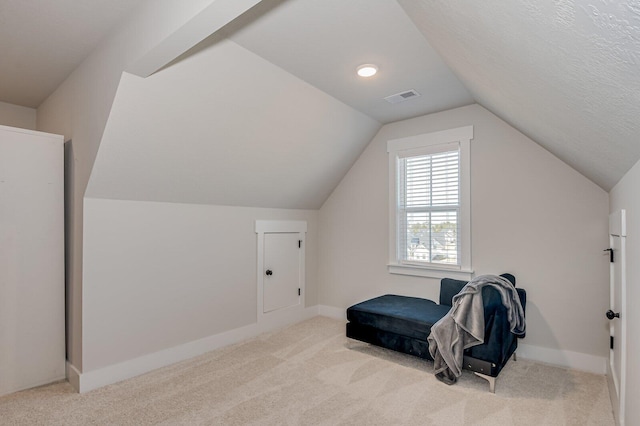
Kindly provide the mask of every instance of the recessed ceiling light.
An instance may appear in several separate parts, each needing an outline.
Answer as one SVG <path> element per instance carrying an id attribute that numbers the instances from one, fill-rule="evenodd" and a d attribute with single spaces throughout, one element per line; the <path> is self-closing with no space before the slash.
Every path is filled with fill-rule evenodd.
<path id="1" fill-rule="evenodd" d="M 362 64 L 364 65 L 360 65 L 357 69 L 357 74 L 362 77 L 370 77 L 374 76 L 377 72 L 378 71 L 378 67 L 376 65 L 372 64 Z"/>

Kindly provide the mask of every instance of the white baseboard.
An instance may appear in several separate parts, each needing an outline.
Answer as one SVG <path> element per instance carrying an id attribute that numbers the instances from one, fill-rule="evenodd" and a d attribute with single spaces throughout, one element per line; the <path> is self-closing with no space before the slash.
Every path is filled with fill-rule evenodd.
<path id="1" fill-rule="evenodd" d="M 71 364 L 67 363 L 67 379 L 78 392 L 84 393 L 111 384 L 143 374 L 153 370 L 195 357 L 213 350 L 252 338 L 262 333 L 275 330 L 313 317 L 318 315 L 318 307 L 314 306 L 304 309 L 284 310 L 263 315 L 259 322 L 174 347 L 95 370 L 81 373 Z"/>
<path id="2" fill-rule="evenodd" d="M 150 354 L 95 370 L 81 373 L 71 364 L 67 362 L 66 371 L 68 380 L 75 389 L 82 393 L 137 376 L 174 363 L 195 357 L 207 352 L 252 338 L 262 333 L 272 331 L 319 315 L 343 321 L 346 320 L 346 309 L 323 305 L 319 305 L 303 309 L 285 310 L 268 314 L 262 316 L 259 322 Z M 519 344 L 517 352 L 521 358 L 558 366 L 600 374 L 606 374 L 607 359 L 603 357 L 524 344 Z"/>
<path id="3" fill-rule="evenodd" d="M 339 320 L 346 320 L 346 309 L 323 305 L 318 305 L 318 315 L 319 315 Z"/>
<path id="4" fill-rule="evenodd" d="M 542 347 L 519 343 L 517 350 L 517 354 L 519 358 L 527 359 L 552 365 L 599 374 L 606 375 L 607 358 L 576 352 Z"/>
<path id="5" fill-rule="evenodd" d="M 66 379 L 76 390 L 80 390 L 80 376 L 81 374 L 77 368 L 72 364 L 68 361 L 66 361 Z"/>

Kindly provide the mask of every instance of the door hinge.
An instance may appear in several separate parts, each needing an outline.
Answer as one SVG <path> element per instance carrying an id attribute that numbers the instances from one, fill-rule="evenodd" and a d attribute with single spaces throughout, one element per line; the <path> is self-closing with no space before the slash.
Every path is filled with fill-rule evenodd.
<path id="1" fill-rule="evenodd" d="M 613 350 L 614 348 L 614 336 L 610 336 L 610 349 Z"/>
<path id="2" fill-rule="evenodd" d="M 610 263 L 614 263 L 614 250 L 613 248 L 609 248 L 604 250 L 603 251 L 607 252 L 608 250 L 610 257 Z"/>
<path id="3" fill-rule="evenodd" d="M 301 294 L 301 290 L 302 289 L 298 288 L 298 296 L 302 295 Z"/>
<path id="4" fill-rule="evenodd" d="M 301 248 L 301 246 L 302 240 L 299 240 L 298 243 L 298 247 Z"/>

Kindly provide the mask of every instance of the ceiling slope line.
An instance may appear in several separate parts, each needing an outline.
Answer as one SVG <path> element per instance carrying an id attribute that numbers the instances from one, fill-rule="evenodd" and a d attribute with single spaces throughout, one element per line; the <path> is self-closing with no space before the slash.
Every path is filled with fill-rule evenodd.
<path id="1" fill-rule="evenodd" d="M 124 70 L 127 72 L 145 78 L 156 72 L 185 52 L 226 25 L 263 0 L 214 0 L 194 15 L 177 30 L 172 30 L 159 42 L 133 63 Z"/>

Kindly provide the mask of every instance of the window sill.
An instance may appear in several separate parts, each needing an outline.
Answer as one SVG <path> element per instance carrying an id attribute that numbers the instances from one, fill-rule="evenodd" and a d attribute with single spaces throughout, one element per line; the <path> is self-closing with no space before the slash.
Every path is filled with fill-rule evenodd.
<path id="1" fill-rule="evenodd" d="M 388 272 L 394 274 L 414 276 L 434 278 L 442 279 L 443 278 L 450 278 L 470 281 L 474 272 L 473 270 L 456 269 L 443 267 L 435 267 L 411 265 L 395 264 L 388 264 Z"/>

